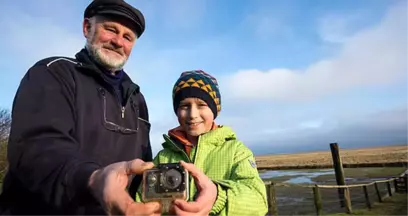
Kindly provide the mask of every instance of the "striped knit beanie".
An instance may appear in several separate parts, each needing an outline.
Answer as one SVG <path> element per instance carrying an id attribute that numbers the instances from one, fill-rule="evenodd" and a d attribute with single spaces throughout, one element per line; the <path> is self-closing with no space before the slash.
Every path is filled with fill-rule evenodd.
<path id="1" fill-rule="evenodd" d="M 209 107 L 212 111 L 214 115 L 214 119 L 217 117 L 221 109 L 221 98 L 217 81 L 216 79 L 207 73 L 201 70 L 194 70 L 190 71 L 186 71 L 181 74 L 179 78 L 174 85 L 172 97 L 173 99 L 173 106 L 176 113 L 180 102 L 184 99 L 189 97 L 193 97 L 198 98 L 206 102 Z"/>

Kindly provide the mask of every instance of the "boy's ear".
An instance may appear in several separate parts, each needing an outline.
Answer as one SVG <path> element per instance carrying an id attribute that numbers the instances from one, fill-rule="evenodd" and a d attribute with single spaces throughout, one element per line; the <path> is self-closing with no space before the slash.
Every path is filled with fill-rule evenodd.
<path id="1" fill-rule="evenodd" d="M 176 115 L 179 119 L 181 117 L 181 113 L 180 115 L 181 111 L 181 108 L 179 108 L 181 107 L 177 108 L 176 113 Z"/>
<path id="2" fill-rule="evenodd" d="M 175 114 L 178 118 L 179 116 L 180 107 L 178 107 L 180 106 L 176 107 L 175 112 Z"/>

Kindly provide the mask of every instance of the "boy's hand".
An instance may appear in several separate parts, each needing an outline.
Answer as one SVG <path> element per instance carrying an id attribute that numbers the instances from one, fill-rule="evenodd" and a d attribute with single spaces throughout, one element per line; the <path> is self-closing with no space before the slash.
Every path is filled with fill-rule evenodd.
<path id="1" fill-rule="evenodd" d="M 217 196 L 217 187 L 202 171 L 197 168 L 192 164 L 181 161 L 181 165 L 194 177 L 197 188 L 199 192 L 199 195 L 195 201 L 191 202 L 187 202 L 183 200 L 175 200 L 174 205 L 172 209 L 176 215 L 182 216 L 187 215 L 209 215 L 210 212 L 216 200 Z"/>

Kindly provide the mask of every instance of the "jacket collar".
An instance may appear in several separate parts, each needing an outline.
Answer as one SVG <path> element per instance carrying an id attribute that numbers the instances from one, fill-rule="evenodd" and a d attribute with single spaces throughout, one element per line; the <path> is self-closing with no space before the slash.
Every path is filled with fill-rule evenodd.
<path id="1" fill-rule="evenodd" d="M 198 146 L 199 145 L 210 145 L 217 146 L 221 145 L 227 141 L 230 140 L 234 140 L 236 139 L 236 135 L 230 126 L 223 126 L 219 125 L 217 128 L 199 136 Z M 168 148 L 173 150 L 178 151 L 183 148 L 182 144 L 171 138 L 167 133 L 163 135 L 165 142 L 162 144 L 163 148 Z"/>
<path id="2" fill-rule="evenodd" d="M 102 75 L 103 72 L 101 70 L 90 57 L 87 50 L 84 48 L 74 55 L 79 63 L 77 65 L 81 70 L 83 72 L 93 76 L 106 84 L 107 84 Z M 136 84 L 132 82 L 130 78 L 124 70 L 123 73 L 123 78 L 122 86 L 124 90 L 124 94 L 128 97 L 131 93 L 135 91 L 138 93 L 140 92 L 140 87 Z"/>

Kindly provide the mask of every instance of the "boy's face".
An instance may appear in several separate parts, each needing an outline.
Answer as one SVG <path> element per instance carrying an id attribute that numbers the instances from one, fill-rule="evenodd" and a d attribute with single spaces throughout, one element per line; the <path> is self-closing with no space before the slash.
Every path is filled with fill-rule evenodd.
<path id="1" fill-rule="evenodd" d="M 180 102 L 179 106 L 177 110 L 177 114 L 178 120 L 181 126 L 186 133 L 191 136 L 198 136 L 211 130 L 214 119 L 213 113 L 206 103 L 202 100 L 197 98 L 186 98 Z"/>

